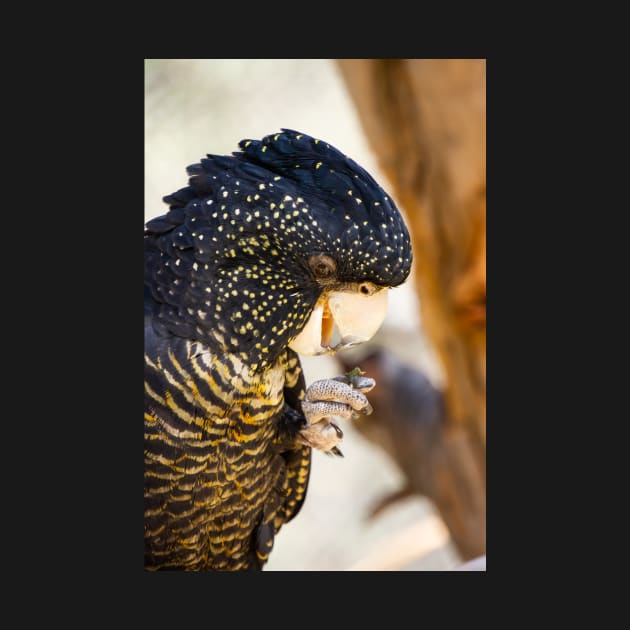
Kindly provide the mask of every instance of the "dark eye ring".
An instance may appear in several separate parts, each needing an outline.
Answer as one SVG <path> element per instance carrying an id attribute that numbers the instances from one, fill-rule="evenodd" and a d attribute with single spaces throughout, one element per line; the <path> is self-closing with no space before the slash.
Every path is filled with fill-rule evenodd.
<path id="1" fill-rule="evenodd" d="M 331 257 L 322 254 L 313 256 L 309 261 L 310 267 L 317 278 L 323 279 L 330 278 L 336 271 L 336 265 L 334 261 Z"/>

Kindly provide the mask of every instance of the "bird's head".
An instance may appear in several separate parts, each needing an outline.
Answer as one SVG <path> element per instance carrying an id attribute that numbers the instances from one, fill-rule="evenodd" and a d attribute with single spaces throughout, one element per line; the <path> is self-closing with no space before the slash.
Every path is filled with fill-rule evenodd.
<path id="1" fill-rule="evenodd" d="M 268 367 L 287 346 L 307 355 L 332 352 L 366 341 L 375 333 L 386 315 L 387 290 L 404 282 L 410 272 L 412 257 L 409 233 L 393 201 L 365 170 L 326 142 L 287 129 L 259 140 L 241 140 L 241 151 L 229 156 L 211 156 L 188 168 L 190 185 L 163 199 L 171 206 L 168 213 L 147 223 L 145 233 L 145 280 L 154 302 L 154 327 L 238 354 L 254 369 Z"/>

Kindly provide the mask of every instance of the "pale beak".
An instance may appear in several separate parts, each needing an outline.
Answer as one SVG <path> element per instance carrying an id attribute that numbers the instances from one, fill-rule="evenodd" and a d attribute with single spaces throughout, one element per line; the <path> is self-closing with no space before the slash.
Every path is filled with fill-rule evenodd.
<path id="1" fill-rule="evenodd" d="M 337 351 L 351 347 L 369 340 L 376 332 L 384 320 L 387 312 L 387 289 L 381 289 L 370 295 L 364 295 L 360 293 L 334 292 L 322 297 L 317 303 L 307 323 L 298 336 L 293 339 L 289 347 L 298 353 L 309 355 L 332 354 Z"/>

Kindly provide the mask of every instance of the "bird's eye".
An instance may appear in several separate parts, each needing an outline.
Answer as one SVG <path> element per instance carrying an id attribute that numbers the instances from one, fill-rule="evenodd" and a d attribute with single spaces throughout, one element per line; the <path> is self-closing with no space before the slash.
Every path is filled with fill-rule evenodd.
<path id="1" fill-rule="evenodd" d="M 331 275 L 332 271 L 332 270 L 329 265 L 326 264 L 322 262 L 320 262 L 315 266 L 315 270 L 316 274 L 320 277 L 327 277 Z"/>
<path id="2" fill-rule="evenodd" d="M 309 264 L 313 272 L 318 279 L 324 279 L 329 278 L 335 274 L 336 270 L 336 265 L 333 259 L 326 255 L 315 255 L 310 258 Z"/>
<path id="3" fill-rule="evenodd" d="M 371 294 L 372 290 L 370 286 L 366 283 L 364 282 L 359 286 L 359 290 L 362 294 L 367 296 Z"/>

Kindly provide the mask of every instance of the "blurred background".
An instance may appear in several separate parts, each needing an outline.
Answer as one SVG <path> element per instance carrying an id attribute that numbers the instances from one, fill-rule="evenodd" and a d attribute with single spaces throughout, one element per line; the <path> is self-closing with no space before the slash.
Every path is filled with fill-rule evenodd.
<path id="1" fill-rule="evenodd" d="M 334 60 L 318 59 L 177 59 L 146 59 L 145 64 L 145 221 L 168 210 L 161 197 L 187 185 L 186 167 L 209 153 L 230 154 L 242 138 L 261 138 L 284 127 L 298 130 L 327 141 L 360 164 L 393 196 L 404 215 L 407 209 L 391 188 L 391 174 L 381 170 L 378 157 L 373 153 L 344 75 L 349 71 Z M 345 458 L 336 458 L 314 451 L 311 476 L 304 506 L 296 518 L 281 529 L 265 570 L 452 570 L 471 554 L 461 554 L 433 501 L 415 491 L 388 506 L 371 519 L 370 512 L 388 496 L 404 487 L 410 477 L 395 448 L 383 449 L 378 433 L 359 430 L 363 418 L 341 424 L 345 436 L 341 445 Z M 375 370 L 395 369 L 403 373 L 407 366 L 419 372 L 410 375 L 414 392 L 426 387 L 429 396 L 444 389 L 447 375 L 423 323 L 414 270 L 404 286 L 391 290 L 387 320 L 371 343 L 343 354 L 349 366 L 360 365 L 363 358 L 379 347 L 387 350 L 387 361 L 373 364 Z M 307 383 L 340 374 L 346 370 L 334 357 L 301 357 Z M 405 430 L 416 431 L 410 424 Z"/>

